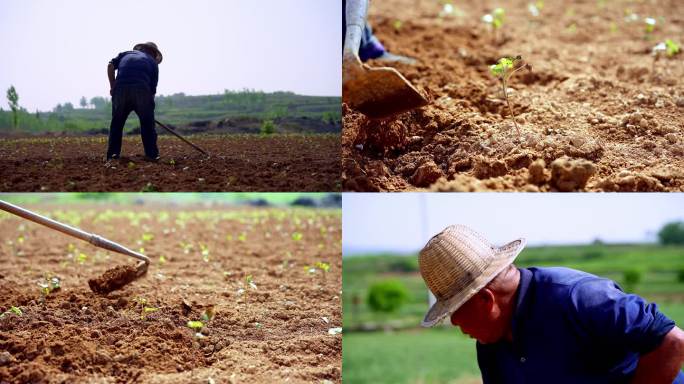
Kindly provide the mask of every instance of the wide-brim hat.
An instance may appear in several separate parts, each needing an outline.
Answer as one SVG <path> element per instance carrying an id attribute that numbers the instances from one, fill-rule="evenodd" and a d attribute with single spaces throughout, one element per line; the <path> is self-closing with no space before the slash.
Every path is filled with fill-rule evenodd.
<path id="1" fill-rule="evenodd" d="M 430 307 L 421 324 L 425 327 L 431 327 L 455 311 L 490 282 L 502 271 L 512 263 L 525 246 L 525 239 L 521 238 L 500 247 L 496 247 L 487 241 L 482 235 L 463 225 L 452 225 L 430 239 L 420 253 L 419 258 L 419 264 L 420 272 L 426 284 L 437 300 L 435 304 Z"/>
<path id="2" fill-rule="evenodd" d="M 153 42 L 147 42 L 145 43 L 140 43 L 135 45 L 133 49 L 135 50 L 139 50 L 142 48 L 147 48 L 153 51 L 154 52 L 154 56 L 157 63 L 161 63 L 163 58 L 162 54 L 155 43 Z"/>

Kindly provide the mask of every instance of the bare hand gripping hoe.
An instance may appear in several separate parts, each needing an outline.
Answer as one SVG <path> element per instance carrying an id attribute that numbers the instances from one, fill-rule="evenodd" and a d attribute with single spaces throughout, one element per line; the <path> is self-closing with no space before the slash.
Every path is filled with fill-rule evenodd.
<path id="1" fill-rule="evenodd" d="M 147 256 L 133 251 L 121 245 L 92 233 L 89 233 L 32 212 L 4 201 L 0 200 L 0 209 L 71 236 L 88 242 L 93 245 L 110 251 L 130 256 L 139 260 L 139 262 L 135 267 L 128 265 L 120 265 L 106 271 L 102 276 L 88 280 L 89 287 L 93 292 L 104 295 L 112 291 L 119 289 L 132 282 L 146 273 L 149 266 L 150 260 Z"/>

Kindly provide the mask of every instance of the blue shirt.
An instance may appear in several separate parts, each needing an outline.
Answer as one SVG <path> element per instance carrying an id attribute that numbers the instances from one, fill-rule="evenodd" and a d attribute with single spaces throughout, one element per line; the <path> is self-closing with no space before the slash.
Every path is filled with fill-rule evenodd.
<path id="1" fill-rule="evenodd" d="M 147 87 L 155 95 L 158 81 L 158 66 L 153 57 L 141 51 L 134 50 L 120 53 L 119 55 L 110 61 L 118 72 L 117 73 L 115 87 L 122 86 L 137 86 L 139 85 Z"/>
<path id="2" fill-rule="evenodd" d="M 624 293 L 614 282 L 586 273 L 566 268 L 520 268 L 521 277 L 512 322 L 512 342 L 502 341 L 492 344 L 477 343 L 477 356 L 484 384 L 497 383 L 551 383 L 555 384 L 574 383 L 629 383 L 637 367 L 639 356 L 655 349 L 675 324 L 659 311 L 656 304 L 647 302 L 639 296 Z M 684 384 L 684 375 L 681 371 L 673 383 Z"/>

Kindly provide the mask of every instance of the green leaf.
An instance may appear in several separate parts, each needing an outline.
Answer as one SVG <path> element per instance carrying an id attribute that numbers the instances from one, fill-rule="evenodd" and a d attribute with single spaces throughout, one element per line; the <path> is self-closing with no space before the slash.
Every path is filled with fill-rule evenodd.
<path id="1" fill-rule="evenodd" d="M 294 241 L 298 241 L 302 240 L 303 236 L 303 234 L 299 232 L 295 232 L 292 234 L 292 238 Z"/>
<path id="2" fill-rule="evenodd" d="M 194 329 L 200 329 L 205 325 L 200 321 L 188 321 L 187 324 L 188 327 Z"/>
<path id="3" fill-rule="evenodd" d="M 679 45 L 672 40 L 668 38 L 665 42 L 667 56 L 673 56 L 678 53 L 679 53 L 680 49 Z"/>

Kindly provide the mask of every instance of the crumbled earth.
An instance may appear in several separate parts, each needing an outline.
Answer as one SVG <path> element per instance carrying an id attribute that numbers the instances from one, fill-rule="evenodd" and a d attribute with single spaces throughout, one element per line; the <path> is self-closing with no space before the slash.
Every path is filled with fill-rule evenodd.
<path id="1" fill-rule="evenodd" d="M 480 19 L 491 10 L 486 3 L 469 0 L 452 3 L 457 10 L 445 17 L 441 1 L 384 0 L 370 3 L 369 20 L 377 36 L 391 52 L 417 58 L 418 65 L 392 64 L 420 90 L 432 98 L 428 106 L 384 120 L 371 120 L 343 104 L 343 189 L 351 191 L 395 191 L 418 190 L 449 191 L 684 191 L 684 64 L 684 54 L 654 60 L 650 48 L 670 37 L 684 47 L 684 3 L 678 1 L 648 2 L 546 2 L 538 18 L 528 12 L 528 1 L 502 1 L 495 4 L 506 9 L 506 22 L 496 37 Z M 520 131 L 518 136 L 503 96 L 501 85 L 488 71 L 500 57 L 521 55 L 533 68 L 516 73 L 509 82 L 509 97 Z M 644 17 L 658 19 L 652 37 L 646 38 Z M 628 21 L 627 14 L 637 13 L 639 21 Z M 554 162 L 562 158 L 567 169 Z M 379 62 L 368 63 L 372 66 L 387 65 Z"/>
<path id="2" fill-rule="evenodd" d="M 0 139 L 0 191 L 63 191 L 127 191 L 298 191 L 340 191 L 340 139 L 338 134 L 276 135 L 265 137 L 254 135 L 188 135 L 189 140 L 210 154 L 209 158 L 171 135 L 160 136 L 158 142 L 161 159 L 157 164 L 145 161 L 140 137 L 125 137 L 123 141 L 122 159 L 109 163 L 104 162 L 107 144 L 107 137 L 41 137 L 14 139 Z"/>
<path id="3" fill-rule="evenodd" d="M 136 263 L 130 257 L 113 254 L 41 226 L 1 213 L 0 219 L 0 313 L 5 313 L 0 320 L 0 382 L 25 383 L 115 383 L 134 382 L 159 383 L 189 383 L 284 382 L 305 383 L 341 380 L 342 335 L 328 332 L 341 324 L 341 217 L 340 210 L 202 207 L 94 205 L 78 208 L 49 205 L 35 205 L 27 207 L 136 249 L 141 248 L 153 260 L 146 275 L 107 295 L 94 294 L 86 281 L 119 264 Z M 37 283 L 56 275 L 62 285 L 45 296 Z M 187 325 L 188 321 L 202 321 L 201 335 Z M 13 314 L 11 307 L 18 307 L 22 315 Z"/>

